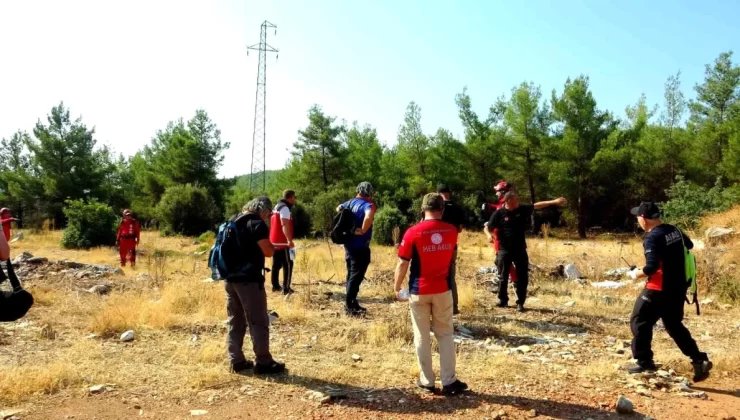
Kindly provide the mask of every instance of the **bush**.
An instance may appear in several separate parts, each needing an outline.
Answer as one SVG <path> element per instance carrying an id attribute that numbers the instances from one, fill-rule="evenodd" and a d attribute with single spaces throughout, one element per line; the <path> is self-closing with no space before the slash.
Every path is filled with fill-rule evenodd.
<path id="1" fill-rule="evenodd" d="M 403 233 L 408 226 L 407 219 L 401 211 L 394 207 L 388 206 L 384 206 L 378 210 L 375 216 L 373 226 L 373 241 L 378 244 L 385 245 L 395 245 L 394 241 L 393 232 L 394 228 L 398 227 L 400 231 L 400 235 L 398 239 L 400 241 Z"/>
<path id="2" fill-rule="evenodd" d="M 329 232 L 333 218 L 336 213 L 336 209 L 338 205 L 346 201 L 354 195 L 344 190 L 339 189 L 316 194 L 310 204 L 306 204 L 306 209 L 314 228 L 321 232 Z"/>
<path id="3" fill-rule="evenodd" d="M 87 203 L 81 200 L 67 200 L 63 209 L 64 214 L 68 221 L 62 237 L 62 244 L 63 248 L 86 249 L 97 246 L 107 246 L 115 244 L 116 236 L 116 224 L 117 218 L 111 207 L 106 204 L 94 200 Z"/>
<path id="4" fill-rule="evenodd" d="M 162 230 L 164 234 L 181 234 L 191 236 L 195 236 L 212 229 L 222 219 L 219 211 L 213 199 L 205 188 L 187 184 L 174 186 L 167 188 L 156 208 L 156 212 L 162 224 Z"/>
<path id="5" fill-rule="evenodd" d="M 722 188 L 722 179 L 718 178 L 714 187 L 707 189 L 680 178 L 666 192 L 669 198 L 662 208 L 665 220 L 681 228 L 694 228 L 698 225 L 700 217 L 708 213 L 723 211 L 730 208 L 734 204 L 740 201 L 740 188 L 736 185 L 726 188 Z"/>

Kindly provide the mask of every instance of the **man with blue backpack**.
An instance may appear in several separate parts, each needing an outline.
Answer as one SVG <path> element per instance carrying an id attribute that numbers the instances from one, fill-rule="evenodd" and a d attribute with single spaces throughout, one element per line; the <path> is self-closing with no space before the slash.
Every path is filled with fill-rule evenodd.
<path id="1" fill-rule="evenodd" d="M 267 223 L 272 212 L 272 204 L 268 197 L 259 197 L 248 202 L 242 209 L 242 213 L 221 225 L 209 259 L 209 264 L 216 275 L 225 281 L 228 321 L 227 347 L 232 372 L 239 373 L 253 368 L 255 374 L 275 374 L 285 371 L 285 364 L 274 360 L 269 350 L 269 321 L 265 288 L 265 257 L 273 256 L 274 248 L 270 241 Z M 255 359 L 254 363 L 245 357 L 242 347 L 247 328 L 249 328 Z"/>
<path id="2" fill-rule="evenodd" d="M 654 325 L 661 318 L 666 331 L 675 342 L 683 354 L 691 358 L 694 374 L 693 381 L 697 382 L 706 379 L 713 366 L 706 353 L 700 351 L 690 332 L 682 323 L 687 290 L 691 285 L 687 273 L 687 269 L 686 258 L 688 251 L 694 247 L 692 241 L 676 227 L 662 222 L 658 206 L 652 202 L 642 202 L 639 206 L 632 209 L 631 213 L 637 217 L 638 224 L 646 233 L 643 244 L 646 263 L 643 268 L 632 268 L 628 276 L 634 280 L 647 277 L 646 284 L 635 303 L 631 318 L 630 324 L 633 335 L 632 346 L 632 354 L 637 363 L 627 368 L 630 373 L 638 373 L 656 370 L 651 347 Z"/>
<path id="3" fill-rule="evenodd" d="M 357 193 L 356 197 L 343 203 L 337 207 L 337 212 L 347 209 L 351 212 L 354 223 L 354 231 L 352 236 L 344 242 L 347 271 L 346 284 L 346 313 L 350 316 L 360 316 L 366 312 L 366 308 L 359 305 L 357 298 L 360 286 L 364 278 L 371 260 L 370 242 L 372 235 L 372 228 L 376 207 L 372 200 L 374 190 L 372 184 L 368 182 L 361 182 L 356 188 Z"/>

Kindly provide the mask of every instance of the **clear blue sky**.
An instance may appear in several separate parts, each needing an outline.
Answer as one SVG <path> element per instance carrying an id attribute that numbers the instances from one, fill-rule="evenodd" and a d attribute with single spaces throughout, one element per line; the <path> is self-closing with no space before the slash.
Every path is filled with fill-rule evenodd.
<path id="1" fill-rule="evenodd" d="M 154 133 L 172 119 L 191 116 L 196 108 L 205 108 L 233 146 L 220 173 L 230 175 L 249 172 L 257 60 L 256 53 L 247 56 L 245 46 L 259 42 L 259 25 L 265 18 L 278 26 L 277 35 L 270 31 L 268 41 L 281 52 L 268 60 L 268 168 L 283 167 L 298 131 L 307 124 L 306 112 L 314 102 L 339 120 L 375 126 L 383 142 L 393 144 L 407 104 L 413 100 L 421 106 L 424 131 L 431 133 L 441 126 L 463 138 L 454 98 L 466 85 L 476 110 L 484 116 L 495 99 L 523 81 L 535 81 L 548 99 L 552 89 L 561 89 L 567 76 L 590 75 L 591 86 L 600 107 L 622 116 L 624 108 L 645 93 L 649 104 L 662 104 L 665 79 L 680 70 L 683 89 L 688 98 L 694 98 L 693 86 L 703 79 L 704 65 L 712 62 L 722 51 L 733 50 L 740 55 L 740 1 L 526 1 L 522 2 L 482 1 L 141 1 L 124 2 L 32 0 L 0 3 L 0 136 L 8 137 L 17 129 L 31 130 L 38 118 L 42 118 L 61 100 L 97 132 L 97 140 L 128 156 L 148 143 Z"/>

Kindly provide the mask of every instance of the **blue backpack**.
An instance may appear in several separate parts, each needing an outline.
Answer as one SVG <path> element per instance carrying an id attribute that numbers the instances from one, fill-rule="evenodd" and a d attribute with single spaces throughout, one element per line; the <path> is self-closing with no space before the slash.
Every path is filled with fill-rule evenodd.
<path id="1" fill-rule="evenodd" d="M 239 238 L 239 230 L 238 221 L 245 215 L 241 215 L 233 218 L 221 224 L 218 229 L 214 245 L 212 246 L 209 254 L 208 265 L 212 273 L 211 277 L 215 280 L 227 280 L 235 276 L 244 275 L 246 270 L 246 263 L 243 257 L 244 253 Z"/>

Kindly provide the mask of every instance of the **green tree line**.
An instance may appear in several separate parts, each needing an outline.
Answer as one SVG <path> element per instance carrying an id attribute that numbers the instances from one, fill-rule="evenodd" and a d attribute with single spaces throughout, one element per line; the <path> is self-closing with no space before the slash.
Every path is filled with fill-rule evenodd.
<path id="1" fill-rule="evenodd" d="M 235 213 L 251 196 L 266 193 L 276 200 L 285 187 L 299 192 L 299 232 L 327 231 L 337 204 L 351 197 L 358 182 L 371 181 L 375 186 L 384 226 L 413 222 L 421 195 L 446 182 L 456 193 L 458 201 L 468 209 L 471 225 L 476 223 L 477 209 L 490 196 L 493 183 L 504 178 L 515 184 L 526 202 L 562 195 L 569 199 L 566 218 L 582 237 L 590 227 L 599 226 L 606 229 L 629 229 L 633 226 L 627 210 L 636 202 L 647 199 L 666 202 L 666 213 L 684 225 L 690 225 L 701 212 L 721 208 L 740 201 L 740 67 L 733 60 L 732 52 L 724 52 L 706 67 L 704 79 L 694 84 L 695 100 L 686 100 L 681 85 L 680 72 L 667 78 L 662 104 L 651 106 L 643 95 L 620 116 L 599 106 L 585 75 L 571 78 L 548 95 L 535 82 L 523 82 L 491 102 L 486 116 L 474 112 L 471 94 L 465 88 L 454 98 L 464 130 L 463 138 L 457 138 L 444 127 L 430 133 L 422 129 L 422 109 L 414 102 L 409 102 L 395 144 L 383 144 L 372 125 L 339 123 L 315 104 L 308 112 L 307 126 L 299 131 L 286 168 L 267 173 L 267 191 L 249 191 L 249 175 L 228 179 L 217 177 L 229 144 L 204 110 L 197 110 L 191 119 L 168 122 L 135 156 L 123 157 L 98 144 L 93 130 L 80 120 L 71 118 L 69 109 L 62 103 L 52 108 L 48 116 L 29 132 L 21 130 L 3 139 L 0 148 L 0 202 L 29 226 L 39 226 L 46 219 L 58 227 L 66 226 L 65 203 L 78 201 L 106 203 L 115 213 L 129 206 L 144 222 L 156 224 L 166 232 L 195 234 L 214 227 L 221 219 Z"/>

